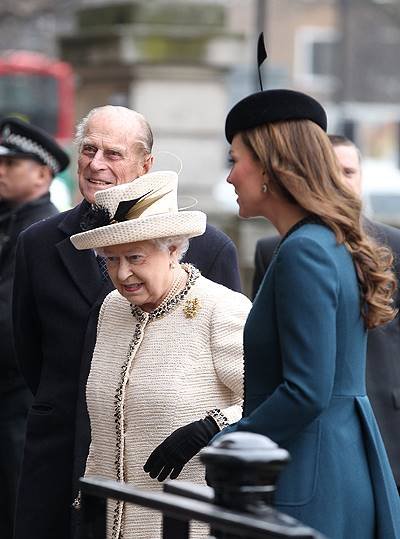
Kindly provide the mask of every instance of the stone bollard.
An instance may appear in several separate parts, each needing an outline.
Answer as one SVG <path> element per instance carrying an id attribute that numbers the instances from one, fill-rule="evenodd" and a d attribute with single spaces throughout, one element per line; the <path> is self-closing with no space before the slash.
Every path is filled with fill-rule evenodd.
<path id="1" fill-rule="evenodd" d="M 247 432 L 236 432 L 221 436 L 212 444 L 200 452 L 200 458 L 206 467 L 206 475 L 208 484 L 214 489 L 215 495 L 214 504 L 236 511 L 241 511 L 278 524 L 292 528 L 299 523 L 290 517 L 277 512 L 271 506 L 278 476 L 280 472 L 289 461 L 290 457 L 288 451 L 281 448 L 268 438 L 259 434 Z M 237 536 L 211 530 L 215 538 L 232 539 Z"/>

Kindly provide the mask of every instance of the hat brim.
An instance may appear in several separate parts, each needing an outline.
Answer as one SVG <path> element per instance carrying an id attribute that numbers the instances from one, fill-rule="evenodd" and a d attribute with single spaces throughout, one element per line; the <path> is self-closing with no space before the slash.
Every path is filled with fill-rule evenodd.
<path id="1" fill-rule="evenodd" d="M 182 211 L 174 214 L 162 215 L 153 215 L 146 218 L 129 220 L 101 227 L 74 235 L 70 238 L 75 248 L 79 250 L 100 248 L 108 246 L 175 236 L 184 236 L 193 237 L 202 235 L 205 231 L 206 227 L 206 214 L 200 211 Z"/>
<path id="2" fill-rule="evenodd" d="M 0 146 L 0 157 L 4 156 L 7 157 L 26 157 L 26 153 L 15 151 L 17 150 L 13 150 L 5 146 L 1 145 Z"/>

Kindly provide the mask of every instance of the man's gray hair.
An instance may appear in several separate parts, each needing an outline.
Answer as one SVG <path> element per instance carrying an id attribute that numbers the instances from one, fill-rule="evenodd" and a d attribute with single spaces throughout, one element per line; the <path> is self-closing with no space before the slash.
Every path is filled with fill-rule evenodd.
<path id="1" fill-rule="evenodd" d="M 151 128 L 149 124 L 143 115 L 134 110 L 119 106 L 107 105 L 103 107 L 96 107 L 90 110 L 88 114 L 77 124 L 76 128 L 74 141 L 80 150 L 85 137 L 87 125 L 89 121 L 96 113 L 105 108 L 109 107 L 125 116 L 126 120 L 126 123 L 131 122 L 138 122 L 140 129 L 137 134 L 137 141 L 143 148 L 145 154 L 151 154 L 153 143 L 153 136 Z"/>

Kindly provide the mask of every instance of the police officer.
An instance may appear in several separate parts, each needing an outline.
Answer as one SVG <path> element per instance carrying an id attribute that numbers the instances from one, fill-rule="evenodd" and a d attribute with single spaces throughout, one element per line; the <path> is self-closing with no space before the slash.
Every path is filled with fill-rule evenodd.
<path id="1" fill-rule="evenodd" d="M 20 374 L 17 366 L 13 344 L 12 329 L 11 302 L 14 272 L 16 243 L 19 233 L 33 223 L 57 213 L 57 209 L 50 201 L 49 187 L 54 176 L 68 166 L 69 158 L 62 148 L 45 132 L 19 119 L 9 117 L 0 121 L 0 370 L 0 516 L 0 538 L 11 539 L 13 535 L 13 525 L 17 484 L 24 440 L 26 418 L 31 399 L 31 395 Z"/>

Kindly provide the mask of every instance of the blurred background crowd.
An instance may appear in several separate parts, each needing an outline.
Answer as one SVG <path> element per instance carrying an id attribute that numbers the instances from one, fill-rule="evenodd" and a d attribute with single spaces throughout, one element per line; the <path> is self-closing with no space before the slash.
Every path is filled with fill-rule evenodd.
<path id="1" fill-rule="evenodd" d="M 225 181 L 228 172 L 227 147 L 223 131 L 226 112 L 242 96 L 259 89 L 255 58 L 256 40 L 259 32 L 263 30 L 269 56 L 263 67 L 263 89 L 284 87 L 299 90 L 315 96 L 328 111 L 328 132 L 344 134 L 357 144 L 363 156 L 363 195 L 366 215 L 396 226 L 400 224 L 400 1 L 394 0 L 138 0 L 120 2 L 99 0 L 2 0 L 0 7 L 0 117 L 15 113 L 47 130 L 68 150 L 73 164 L 52 183 L 52 199 L 60 210 L 71 208 L 80 199 L 75 183 L 75 162 L 73 135 L 75 123 L 93 107 L 108 104 L 128 106 L 144 114 L 154 130 L 156 169 L 180 169 L 181 207 L 191 205 L 188 194 L 198 200 L 197 208 L 209 214 L 209 221 L 225 230 L 234 239 L 239 251 L 244 291 L 250 293 L 255 243 L 259 237 L 274 233 L 262 219 L 243 221 L 238 218 L 234 191 Z"/>

